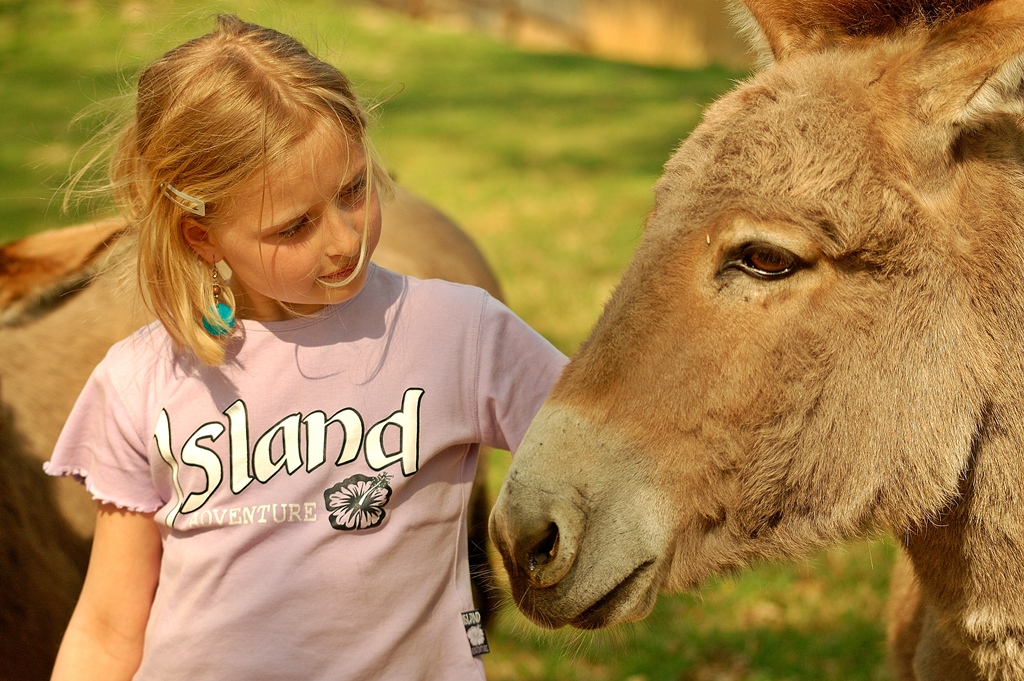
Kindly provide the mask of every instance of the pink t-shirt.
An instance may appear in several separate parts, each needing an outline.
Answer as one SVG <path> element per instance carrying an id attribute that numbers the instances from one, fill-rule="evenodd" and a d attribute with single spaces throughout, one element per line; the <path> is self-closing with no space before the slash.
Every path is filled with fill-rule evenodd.
<path id="1" fill-rule="evenodd" d="M 281 679 L 326 680 L 483 679 L 479 628 L 473 619 L 467 559 L 466 512 L 480 444 L 514 451 L 566 361 L 564 356 L 501 304 L 479 289 L 436 281 L 418 281 L 373 266 L 365 288 L 354 298 L 313 317 L 273 323 L 241 322 L 241 335 L 221 368 L 204 367 L 175 354 L 163 327 L 154 323 L 113 347 L 85 386 L 45 469 L 53 475 L 77 475 L 97 499 L 136 511 L 153 512 L 164 538 L 160 578 L 147 630 L 143 660 L 136 679 L 238 680 Z"/>

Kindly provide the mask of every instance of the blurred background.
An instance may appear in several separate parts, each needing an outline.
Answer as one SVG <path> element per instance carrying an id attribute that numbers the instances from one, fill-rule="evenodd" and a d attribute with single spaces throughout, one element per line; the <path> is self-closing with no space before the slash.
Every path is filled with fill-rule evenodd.
<path id="1" fill-rule="evenodd" d="M 209 30 L 215 13 L 229 11 L 297 36 L 323 58 L 345 70 L 377 115 L 373 137 L 397 180 L 450 214 L 473 236 L 497 272 L 509 305 L 566 353 L 572 353 L 595 322 L 639 238 L 664 161 L 699 121 L 703 107 L 746 76 L 753 59 L 736 35 L 721 0 L 380 0 L 376 3 L 339 0 L 246 1 L 124 0 L 0 0 L 0 241 L 110 213 L 104 202 L 86 202 L 62 213 L 60 189 L 81 145 L 94 133 L 119 93 L 130 91 L 137 69 L 174 45 Z M 762 565 L 706 585 L 697 593 L 664 597 L 647 621 L 602 632 L 540 631 L 506 606 L 488 633 L 493 652 L 485 657 L 489 680 L 629 681 L 840 680 L 890 679 L 884 663 L 885 593 L 895 549 L 891 540 L 881 539 L 830 549 L 800 563 Z M 489 460 L 493 493 L 508 463 L 508 454 L 496 451 Z"/>
<path id="2" fill-rule="evenodd" d="M 736 34 L 723 0 L 538 0 L 378 0 L 377 4 L 403 12 L 419 20 L 469 28 L 503 39 L 525 49 L 581 52 L 625 61 L 690 68 L 702 68 L 714 63 L 735 68 L 748 68 L 751 60 L 745 44 Z"/>

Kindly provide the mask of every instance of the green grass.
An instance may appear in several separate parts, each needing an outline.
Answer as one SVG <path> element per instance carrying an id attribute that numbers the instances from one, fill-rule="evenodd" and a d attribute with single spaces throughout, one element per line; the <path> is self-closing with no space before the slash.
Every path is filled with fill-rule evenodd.
<path id="1" fill-rule="evenodd" d="M 692 72 L 631 66 L 576 56 L 524 54 L 487 39 L 425 28 L 393 16 L 323 0 L 255 4 L 245 15 L 297 34 L 349 73 L 365 98 L 382 101 L 375 139 L 399 180 L 441 206 L 474 234 L 507 285 L 509 303 L 565 351 L 574 348 L 618 279 L 651 204 L 651 187 L 669 153 L 696 123 L 702 107 L 740 75 L 718 70 Z M 73 115 L 93 101 L 108 98 L 142 64 L 182 40 L 209 29 L 215 9 L 241 9 L 248 3 L 214 2 L 197 12 L 195 2 L 6 2 L 0 14 L 0 238 L 11 238 L 48 226 L 79 221 L 86 214 L 61 215 L 54 191 L 63 178 L 72 154 L 89 131 L 68 125 Z"/>
<path id="2" fill-rule="evenodd" d="M 375 140 L 399 181 L 443 208 L 471 232 L 500 275 L 510 306 L 563 350 L 572 353 L 593 324 L 631 254 L 652 201 L 651 189 L 670 153 L 699 120 L 702 108 L 744 75 L 717 69 L 690 71 L 634 66 L 578 56 L 524 53 L 484 37 L 427 27 L 378 10 L 326 0 L 186 2 L 182 1 L 0 0 L 0 242 L 49 227 L 81 221 L 104 206 L 87 206 L 64 216 L 56 190 L 90 128 L 68 126 L 73 116 L 92 102 L 111 98 L 142 64 L 183 40 L 208 30 L 214 12 L 226 9 L 295 34 L 350 75 L 365 98 L 381 102 Z M 884 679 L 884 594 L 895 549 L 882 539 L 829 550 L 798 564 L 763 565 L 705 586 L 698 594 L 664 597 L 646 622 L 590 635 L 574 631 L 540 632 L 508 607 L 490 633 L 493 652 L 485 658 L 490 680 L 760 680 Z M 507 454 L 496 452 L 490 472 L 496 486 L 507 463 Z"/>

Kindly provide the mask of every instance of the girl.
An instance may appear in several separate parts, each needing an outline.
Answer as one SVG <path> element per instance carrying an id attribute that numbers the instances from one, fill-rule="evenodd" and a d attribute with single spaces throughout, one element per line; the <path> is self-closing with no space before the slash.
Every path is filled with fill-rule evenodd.
<path id="1" fill-rule="evenodd" d="M 135 115 L 121 135 L 111 165 L 115 199 L 138 232 L 138 284 L 158 320 L 112 348 L 88 382 L 66 425 L 46 471 L 81 478 L 99 503 L 92 557 L 83 590 L 55 665 L 54 679 L 482 679 L 486 644 L 471 602 L 464 518 L 480 444 L 514 450 L 566 358 L 481 289 L 401 277 L 369 263 L 381 229 L 380 199 L 389 189 L 387 176 L 370 151 L 365 119 L 346 78 L 289 37 L 224 15 L 212 33 L 177 47 L 146 69 L 139 79 Z"/>

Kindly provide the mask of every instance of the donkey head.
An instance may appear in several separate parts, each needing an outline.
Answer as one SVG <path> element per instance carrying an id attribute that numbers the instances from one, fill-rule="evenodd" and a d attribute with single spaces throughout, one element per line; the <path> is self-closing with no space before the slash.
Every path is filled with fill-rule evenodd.
<path id="1" fill-rule="evenodd" d="M 790 556 L 882 526 L 902 534 L 950 512 L 980 474 L 979 451 L 1018 426 L 1024 389 L 1024 295 L 1018 291 L 1024 268 L 1024 95 L 1024 2 L 1004 0 L 957 2 L 747 1 L 766 50 L 768 66 L 707 109 L 703 121 L 668 161 L 639 247 L 596 327 L 566 369 L 513 460 L 491 519 L 492 535 L 503 555 L 516 603 L 539 625 L 593 628 L 648 615 L 660 590 L 687 589 L 714 573 L 743 566 L 754 558 Z"/>

